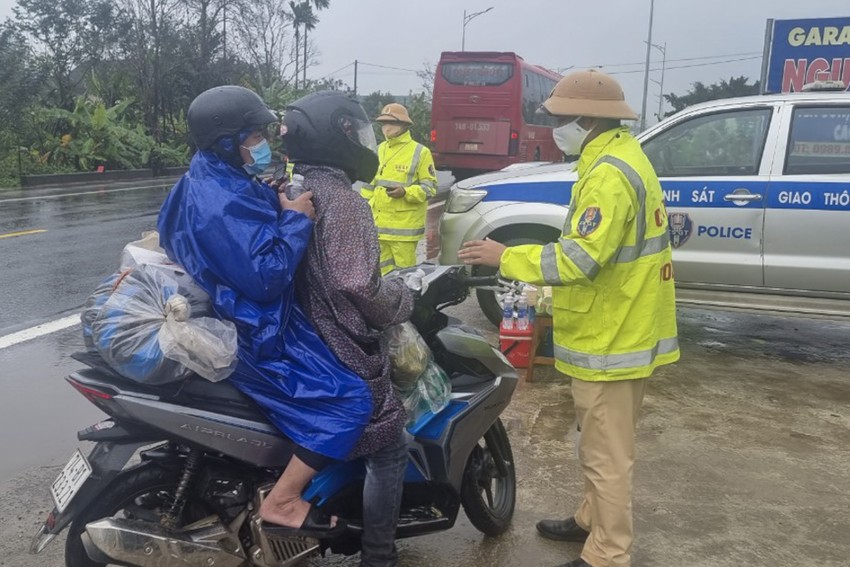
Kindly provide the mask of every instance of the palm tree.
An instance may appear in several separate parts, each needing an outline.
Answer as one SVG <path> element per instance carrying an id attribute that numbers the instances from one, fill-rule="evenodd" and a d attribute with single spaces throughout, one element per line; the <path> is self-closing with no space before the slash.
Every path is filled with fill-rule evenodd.
<path id="1" fill-rule="evenodd" d="M 306 77 L 308 54 L 308 31 L 315 29 L 318 22 L 318 18 L 313 11 L 311 4 L 307 0 L 302 3 L 304 17 L 302 23 L 304 27 L 303 42 L 303 59 L 304 63 L 302 66 L 303 77 L 302 84 L 306 86 Z"/>
<path id="2" fill-rule="evenodd" d="M 308 31 L 315 29 L 318 22 L 318 17 L 313 10 L 314 5 L 317 11 L 329 8 L 330 0 L 303 0 L 297 3 L 294 0 L 290 0 L 289 5 L 293 20 L 293 24 L 295 29 L 296 49 L 296 89 L 298 84 L 299 68 L 303 74 L 302 86 L 306 86 L 306 72 L 308 64 Z M 303 65 L 299 65 L 301 26 L 304 26 L 303 61 Z"/>
<path id="3" fill-rule="evenodd" d="M 300 31 L 300 27 L 303 22 L 304 15 L 303 8 L 304 2 L 296 4 L 294 0 L 290 0 L 289 5 L 292 16 L 295 33 L 296 45 L 295 51 L 296 59 L 295 83 L 296 90 L 298 86 L 299 68 Z"/>

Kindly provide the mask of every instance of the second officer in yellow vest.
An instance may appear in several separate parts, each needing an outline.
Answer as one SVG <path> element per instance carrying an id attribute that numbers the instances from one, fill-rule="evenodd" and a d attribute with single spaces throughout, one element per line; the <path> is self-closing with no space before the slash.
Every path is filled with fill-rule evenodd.
<path id="1" fill-rule="evenodd" d="M 437 194 L 437 181 L 433 158 L 429 149 L 413 140 L 409 130 L 413 123 L 406 108 L 400 104 L 392 103 L 385 106 L 376 120 L 380 123 L 386 141 L 380 144 L 378 151 L 380 163 L 375 179 L 361 190 L 361 195 L 369 201 L 377 228 L 381 254 L 381 273 L 385 274 L 395 269 L 414 266 L 417 262 L 416 253 L 417 244 L 425 234 L 425 228 L 428 200 Z"/>

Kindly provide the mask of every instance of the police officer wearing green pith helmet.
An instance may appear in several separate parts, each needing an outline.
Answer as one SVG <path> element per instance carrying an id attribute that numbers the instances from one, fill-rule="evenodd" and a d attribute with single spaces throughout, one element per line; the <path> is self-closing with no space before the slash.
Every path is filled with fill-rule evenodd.
<path id="1" fill-rule="evenodd" d="M 553 322 L 556 368 L 572 380 L 572 391 L 580 433 L 579 456 L 585 481 L 583 496 L 576 512 L 564 520 L 541 520 L 536 528 L 544 538 L 585 543 L 580 557 L 561 567 L 629 567 L 634 536 L 631 509 L 635 430 L 648 379 L 657 367 L 675 362 L 679 357 L 675 311 L 675 297 L 667 218 L 660 182 L 637 140 L 619 122 L 638 118 L 627 104 L 621 87 L 612 77 L 595 70 L 575 72 L 561 79 L 542 107 L 559 121 L 552 137 L 566 155 L 580 156 L 577 167 L 578 181 L 573 187 L 564 233 L 557 243 L 509 247 L 490 240 L 465 243 L 458 257 L 466 263 L 498 267 L 505 277 L 535 284 L 553 286 Z"/>

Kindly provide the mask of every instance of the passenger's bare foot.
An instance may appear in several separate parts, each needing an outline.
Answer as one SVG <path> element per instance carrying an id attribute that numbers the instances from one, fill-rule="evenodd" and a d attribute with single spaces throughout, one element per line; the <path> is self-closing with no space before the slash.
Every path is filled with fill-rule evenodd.
<path id="1" fill-rule="evenodd" d="M 280 526 L 298 529 L 302 527 L 311 507 L 309 503 L 300 498 L 288 499 L 276 499 L 270 496 L 264 500 L 260 510 L 260 516 L 263 521 Z M 330 520 L 330 527 L 336 527 L 337 517 L 334 515 Z"/>

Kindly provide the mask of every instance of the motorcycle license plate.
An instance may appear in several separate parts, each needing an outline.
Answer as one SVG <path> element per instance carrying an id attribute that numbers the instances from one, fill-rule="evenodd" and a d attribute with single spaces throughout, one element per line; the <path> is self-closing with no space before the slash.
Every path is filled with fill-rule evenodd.
<path id="1" fill-rule="evenodd" d="M 75 496 L 92 473 L 92 468 L 83 454 L 78 449 L 63 469 L 56 480 L 52 484 L 50 490 L 55 505 L 58 512 L 62 513 Z"/>

